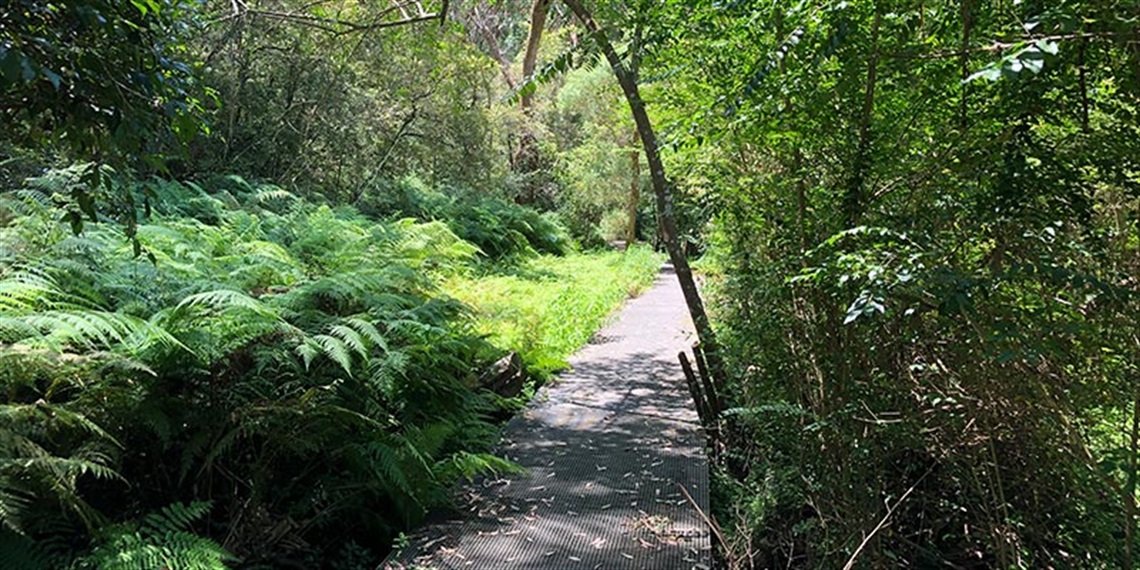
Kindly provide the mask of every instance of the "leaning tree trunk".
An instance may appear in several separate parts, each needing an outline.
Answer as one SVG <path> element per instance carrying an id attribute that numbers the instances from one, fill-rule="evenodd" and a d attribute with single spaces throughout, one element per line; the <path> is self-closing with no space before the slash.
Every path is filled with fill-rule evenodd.
<path id="1" fill-rule="evenodd" d="M 517 200 L 524 204 L 535 204 L 538 199 L 539 182 L 536 178 L 542 167 L 542 159 L 539 149 L 538 140 L 530 124 L 533 117 L 534 93 L 525 91 L 521 94 L 520 106 L 525 121 L 513 162 L 516 171 L 525 177 L 523 194 Z M 538 52 L 545 26 L 550 0 L 534 0 L 531 12 L 530 24 L 524 56 L 522 73 L 524 82 L 532 80 L 536 69 Z"/>
<path id="2" fill-rule="evenodd" d="M 610 65 L 621 87 L 640 135 L 656 200 L 656 208 L 660 232 L 673 265 L 700 342 L 705 353 L 716 388 L 722 393 L 724 370 L 717 348 L 717 344 L 690 267 L 678 240 L 671 193 L 660 156 L 656 137 L 639 92 L 637 81 L 626 67 L 610 42 L 580 0 L 563 0 L 582 23 L 602 51 Z"/>

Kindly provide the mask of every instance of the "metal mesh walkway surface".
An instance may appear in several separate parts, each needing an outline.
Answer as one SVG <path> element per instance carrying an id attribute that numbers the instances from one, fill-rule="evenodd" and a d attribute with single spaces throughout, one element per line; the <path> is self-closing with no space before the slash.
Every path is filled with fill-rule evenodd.
<path id="1" fill-rule="evenodd" d="M 628 302 L 615 321 L 570 359 L 571 369 L 542 389 L 529 407 L 505 426 L 501 452 L 526 469 L 525 473 L 498 479 L 487 479 L 462 489 L 461 512 L 449 520 L 432 524 L 413 535 L 410 546 L 392 556 L 384 569 L 595 570 L 703 570 L 712 567 L 709 530 L 693 503 L 708 511 L 708 469 L 703 436 L 675 356 L 687 347 L 692 329 L 676 278 L 666 266 L 649 292 Z"/>

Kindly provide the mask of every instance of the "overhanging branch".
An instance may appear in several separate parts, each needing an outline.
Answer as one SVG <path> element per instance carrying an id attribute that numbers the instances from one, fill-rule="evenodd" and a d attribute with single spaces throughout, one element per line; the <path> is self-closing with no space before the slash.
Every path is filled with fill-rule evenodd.
<path id="1" fill-rule="evenodd" d="M 391 5 L 372 15 L 371 21 L 363 22 L 333 17 L 315 15 L 311 13 L 283 11 L 254 8 L 239 0 L 232 0 L 233 11 L 217 21 L 232 20 L 248 16 L 272 19 L 306 26 L 337 35 L 341 35 L 371 31 L 413 24 L 426 21 L 439 20 L 442 25 L 446 20 L 446 16 L 450 0 L 443 0 L 439 10 L 434 12 L 426 10 L 421 0 L 392 0 Z"/>

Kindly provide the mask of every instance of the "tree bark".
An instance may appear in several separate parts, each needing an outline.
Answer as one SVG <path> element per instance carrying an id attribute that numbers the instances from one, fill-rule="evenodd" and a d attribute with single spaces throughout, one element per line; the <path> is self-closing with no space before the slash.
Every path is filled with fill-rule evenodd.
<path id="1" fill-rule="evenodd" d="M 517 172 L 525 177 L 523 194 L 516 199 L 520 204 L 534 204 L 538 199 L 538 183 L 535 176 L 543 167 L 537 139 L 529 124 L 525 124 L 520 135 L 519 145 L 513 161 Z M 533 79 L 536 66 L 539 47 L 543 33 L 550 0 L 534 0 L 531 13 L 530 24 L 524 56 L 522 73 L 524 82 Z M 524 92 L 520 98 L 520 104 L 525 120 L 529 121 L 533 114 L 534 92 Z"/>
<path id="2" fill-rule="evenodd" d="M 545 26 L 546 18 L 550 0 L 534 0 L 532 7 L 529 30 L 527 39 L 526 50 L 524 56 L 522 73 L 525 81 L 532 78 L 536 68 L 538 52 Z M 528 117 L 533 105 L 533 93 L 522 94 L 520 101 L 521 108 Z"/>
<path id="3" fill-rule="evenodd" d="M 637 230 L 637 219 L 638 207 L 640 199 L 640 153 L 636 148 L 640 141 L 639 133 L 635 127 L 633 132 L 632 141 L 632 148 L 629 154 L 631 170 L 630 188 L 627 207 L 628 217 L 628 222 L 626 240 L 627 247 L 636 242 Z"/>
<path id="4" fill-rule="evenodd" d="M 961 83 L 961 91 L 959 117 L 960 125 L 963 130 L 967 128 L 969 84 L 966 80 L 969 75 L 969 62 L 971 35 L 973 26 L 972 0 L 963 0 L 960 7 L 961 11 L 962 29 L 959 60 Z"/>
<path id="5" fill-rule="evenodd" d="M 660 156 L 656 137 L 640 94 L 637 82 L 624 64 L 609 40 L 580 0 L 563 0 L 581 22 L 602 51 L 610 65 L 625 95 L 640 136 L 649 168 L 650 179 L 655 196 L 659 229 L 677 277 L 700 343 L 704 346 L 710 370 L 718 389 L 723 385 L 724 371 L 717 343 L 689 265 L 678 241 L 671 191 Z"/>

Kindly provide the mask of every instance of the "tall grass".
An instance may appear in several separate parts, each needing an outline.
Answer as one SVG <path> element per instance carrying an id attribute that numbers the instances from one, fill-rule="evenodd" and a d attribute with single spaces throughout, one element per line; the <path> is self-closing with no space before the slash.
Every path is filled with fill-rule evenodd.
<path id="1" fill-rule="evenodd" d="M 584 345 L 623 301 L 640 293 L 651 285 L 663 260 L 662 256 L 645 247 L 634 247 L 624 252 L 580 253 L 563 257 L 543 256 L 534 258 L 515 268 L 493 275 L 456 277 L 446 282 L 442 289 L 475 310 L 476 327 L 493 345 L 518 352 L 532 373 L 543 377 L 565 367 L 567 357 Z"/>

